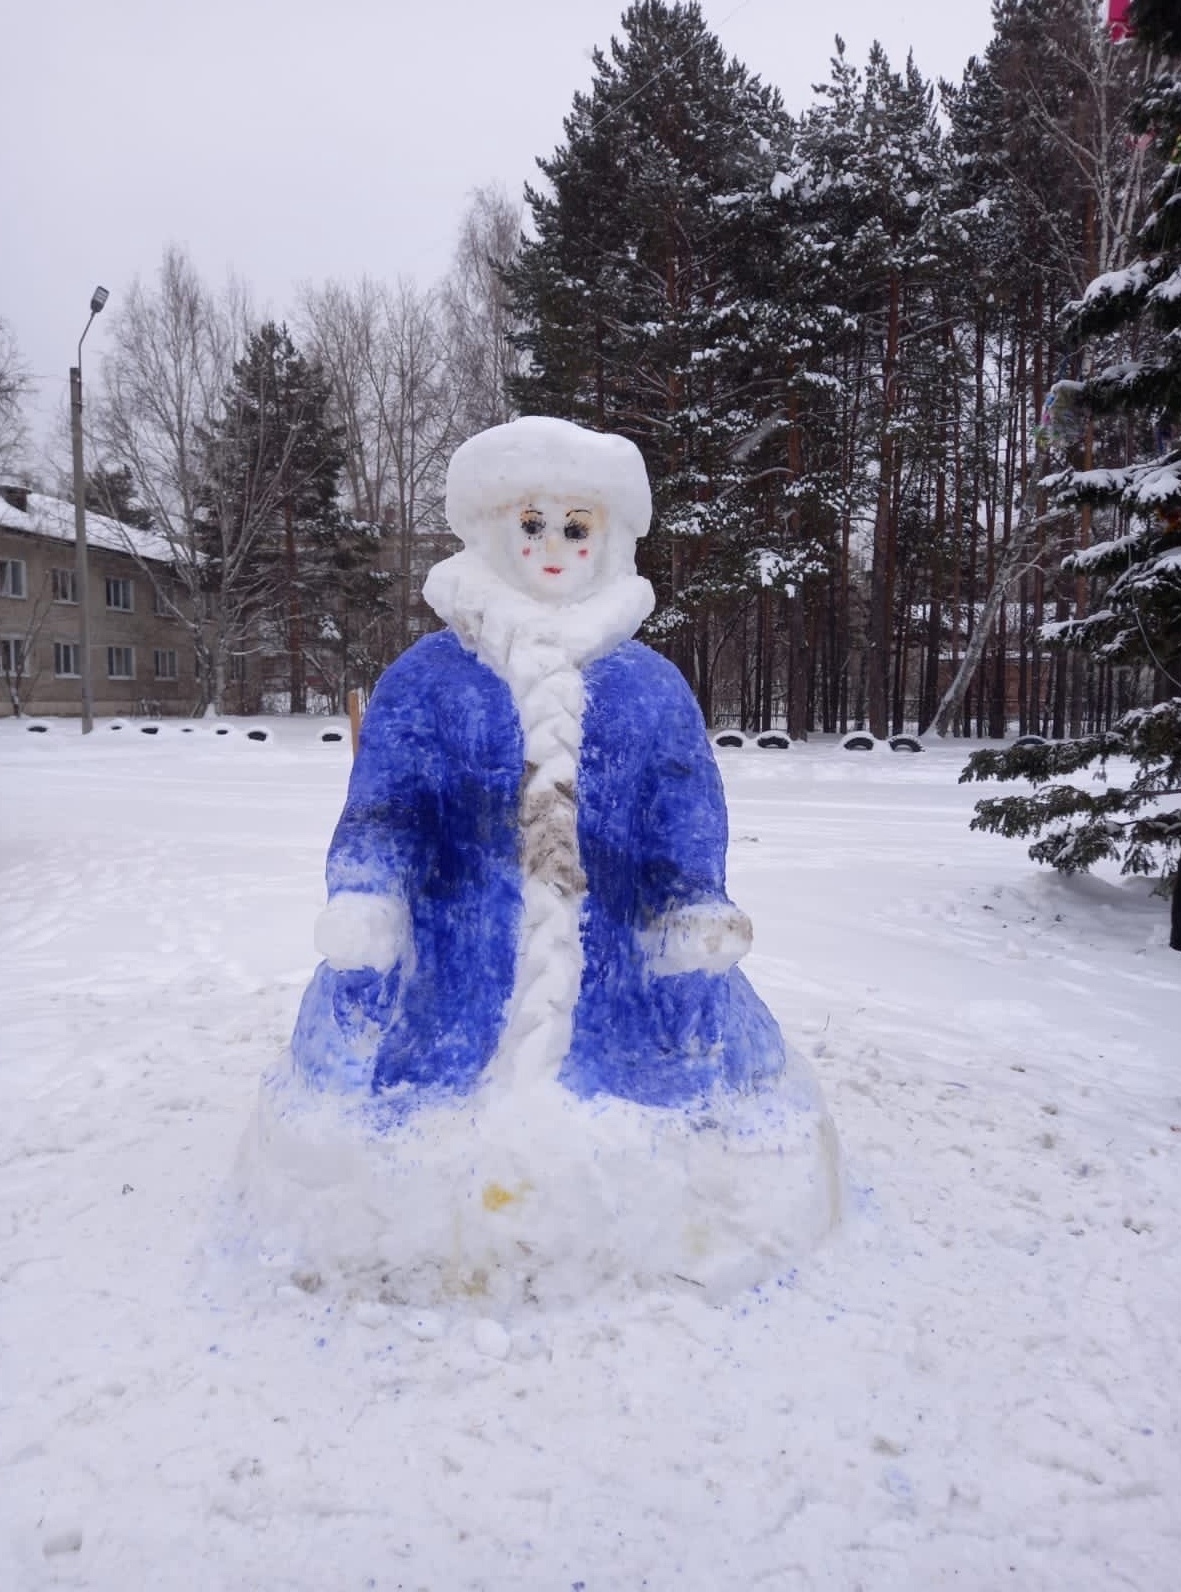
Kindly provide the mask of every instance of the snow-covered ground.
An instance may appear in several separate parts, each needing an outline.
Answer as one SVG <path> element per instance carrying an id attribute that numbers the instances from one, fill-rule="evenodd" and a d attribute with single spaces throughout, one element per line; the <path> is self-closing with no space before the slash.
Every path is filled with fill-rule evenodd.
<path id="1" fill-rule="evenodd" d="M 220 1203 L 263 1071 L 286 1040 L 310 966 L 323 856 L 349 771 L 348 743 L 321 744 L 320 722 L 275 724 L 270 744 L 166 728 L 158 737 L 0 725 L 0 1588 L 250 1592 L 752 1589 L 1171 1592 L 1181 1576 L 1181 958 L 1166 949 L 1166 909 L 1138 882 L 1063 880 L 1028 863 L 1023 845 L 967 831 L 977 787 L 957 787 L 963 745 L 908 755 L 842 753 L 832 745 L 720 754 L 731 805 L 731 892 L 756 922 L 750 976 L 817 1069 L 843 1142 L 851 1197 L 842 1231 L 776 1284 L 718 1307 L 686 1291 L 595 1298 L 574 1310 L 494 1320 L 343 1298 L 280 1270 L 264 1288 L 257 1259 L 219 1260 Z"/>

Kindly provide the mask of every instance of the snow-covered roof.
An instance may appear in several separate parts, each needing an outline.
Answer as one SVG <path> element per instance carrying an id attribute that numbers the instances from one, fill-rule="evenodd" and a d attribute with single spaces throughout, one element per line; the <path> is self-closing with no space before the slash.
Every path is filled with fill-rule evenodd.
<path id="1" fill-rule="evenodd" d="M 48 537 L 71 544 L 75 541 L 74 505 L 64 500 L 31 491 L 27 494 L 27 510 L 18 509 L 0 495 L 0 527 Z M 105 548 L 135 557 L 171 562 L 172 554 L 167 540 L 157 532 L 142 530 L 88 510 L 86 516 L 86 535 L 88 545 Z"/>

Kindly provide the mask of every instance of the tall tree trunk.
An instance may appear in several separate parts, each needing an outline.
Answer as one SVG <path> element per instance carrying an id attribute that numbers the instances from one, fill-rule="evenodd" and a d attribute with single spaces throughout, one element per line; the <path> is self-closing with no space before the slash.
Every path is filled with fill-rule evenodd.
<path id="1" fill-rule="evenodd" d="M 774 636 L 772 593 L 768 588 L 760 593 L 764 611 L 762 628 L 764 653 L 762 671 L 762 695 L 759 727 L 762 732 L 772 728 Z"/>
<path id="2" fill-rule="evenodd" d="M 1040 638 L 1045 606 L 1045 580 L 1042 566 L 1045 532 L 1041 520 L 1044 505 L 1039 498 L 1037 536 L 1032 583 L 1032 606 L 1030 652 L 1029 713 L 1029 729 L 1043 733 L 1045 698 L 1043 683 L 1043 650 Z M 1035 275 L 1033 297 L 1033 411 L 1036 425 L 1041 423 L 1046 389 L 1047 332 L 1045 325 L 1044 285 L 1040 271 Z"/>
<path id="3" fill-rule="evenodd" d="M 845 655 L 840 642 L 840 616 L 841 588 L 830 580 L 828 584 L 828 600 L 825 618 L 825 667 L 821 722 L 824 733 L 835 733 L 847 714 L 846 676 Z"/>
<path id="4" fill-rule="evenodd" d="M 760 718 L 763 696 L 763 678 L 765 663 L 765 651 L 764 632 L 766 624 L 766 590 L 760 587 L 755 600 L 755 618 L 754 669 L 751 712 L 749 727 L 757 731 L 762 729 Z M 744 722 L 743 729 L 747 729 L 748 725 Z"/>
<path id="5" fill-rule="evenodd" d="M 965 639 L 965 662 L 969 655 L 973 658 L 973 665 L 964 682 L 961 700 L 964 714 L 963 733 L 972 735 L 971 712 L 969 695 L 987 635 L 982 636 L 979 646 L 975 644 L 978 622 L 976 604 L 979 576 L 979 512 L 982 499 L 987 496 L 984 483 L 985 431 L 985 362 L 987 347 L 986 338 L 985 311 L 982 307 L 978 312 L 975 333 L 975 398 L 973 420 L 973 451 L 970 492 L 971 527 L 968 539 L 968 552 Z"/>
<path id="6" fill-rule="evenodd" d="M 900 333 L 901 307 L 901 282 L 897 272 L 891 272 L 886 341 L 882 367 L 882 409 L 879 433 L 879 475 L 873 537 L 867 682 L 869 725 L 874 736 L 883 740 L 887 733 L 889 709 L 889 657 L 891 634 L 890 596 L 892 587 L 893 515 L 895 444 L 893 429 L 896 370 Z"/>
<path id="7" fill-rule="evenodd" d="M 996 577 L 983 605 L 962 661 L 946 691 L 936 713 L 933 727 L 939 736 L 944 737 L 962 705 L 968 686 L 975 674 L 1009 586 L 1016 576 L 1029 543 L 1037 520 L 1038 482 L 1045 466 L 1045 445 L 1039 442 L 1034 466 L 1028 479 L 1018 518 L 998 566 Z"/>
<path id="8" fill-rule="evenodd" d="M 411 538 L 410 516 L 404 513 L 400 517 L 398 533 L 401 586 L 401 600 L 399 610 L 399 653 L 406 651 L 410 644 L 410 610 L 412 597 Z"/>
<path id="9" fill-rule="evenodd" d="M 857 442 L 864 385 L 865 333 L 861 330 L 852 367 L 846 355 L 844 373 L 846 386 L 853 394 L 852 403 L 844 412 L 842 459 L 841 555 L 836 647 L 839 732 L 843 735 L 849 731 L 853 636 L 852 632 L 851 543 L 853 485 L 857 472 Z M 864 678 L 864 651 L 860 650 L 858 681 Z M 861 708 L 858 701 L 853 707 L 854 716 L 861 722 Z"/>
<path id="10" fill-rule="evenodd" d="M 804 587 L 802 581 L 797 585 L 794 595 L 787 597 L 789 634 L 788 729 L 791 739 L 807 740 L 809 723 L 808 699 L 809 675 L 809 657 L 806 628 Z"/>
<path id="11" fill-rule="evenodd" d="M 913 594 L 913 580 L 909 578 L 904 581 L 902 602 L 898 606 L 897 630 L 892 668 L 891 734 L 900 734 L 905 727 L 906 679 L 910 647 L 911 621 L 910 617 Z"/>
<path id="12" fill-rule="evenodd" d="M 1053 669 L 1052 738 L 1063 739 L 1066 734 L 1068 699 L 1068 660 L 1061 651 L 1054 654 Z M 1065 597 L 1058 595 L 1055 605 L 1055 622 L 1061 625 L 1069 616 L 1069 605 Z"/>
<path id="13" fill-rule="evenodd" d="M 802 741 L 808 738 L 808 678 L 809 668 L 805 614 L 805 586 L 802 576 L 792 593 L 786 598 L 788 634 L 787 723 L 789 736 Z M 788 406 L 789 431 L 787 441 L 787 458 L 791 481 L 797 481 L 803 473 L 802 437 L 799 422 L 799 391 L 794 385 L 789 389 Z M 788 523 L 798 531 L 798 521 L 794 511 Z"/>
<path id="14" fill-rule="evenodd" d="M 1089 659 L 1082 648 L 1072 649 L 1070 664 L 1069 722 L 1071 739 L 1083 734 L 1084 698 Z M 1089 282 L 1096 277 L 1100 268 L 1100 259 L 1108 254 L 1105 246 L 1101 248 L 1095 195 L 1092 189 L 1087 195 L 1084 225 L 1084 241 L 1086 264 L 1086 278 Z M 1088 582 L 1084 574 L 1076 574 L 1074 581 L 1074 617 L 1081 620 L 1087 612 Z M 1090 470 L 1093 464 L 1094 426 L 1092 418 L 1088 414 L 1083 433 L 1083 470 Z M 1089 505 L 1084 505 L 1080 515 L 1078 546 L 1085 547 L 1090 543 L 1091 510 Z"/>
<path id="15" fill-rule="evenodd" d="M 1019 340 L 1015 338 L 1009 353 L 1009 399 L 1003 461 L 997 460 L 994 467 L 999 467 L 1003 508 L 1001 519 L 1002 544 L 1007 548 L 1012 536 L 1012 511 L 1017 460 L 1026 457 L 1018 452 L 1020 414 L 1021 368 L 1019 361 Z M 1002 598 L 996 624 L 996 646 L 988 720 L 988 735 L 993 738 L 1004 738 L 1008 720 L 1008 642 L 1009 630 L 1007 602 Z M 990 548 L 989 589 L 996 577 Z"/>
<path id="16" fill-rule="evenodd" d="M 947 685 L 956 678 L 960 665 L 960 635 L 963 559 L 964 489 L 964 473 L 961 444 L 960 407 L 957 403 L 954 417 L 953 438 L 954 502 L 952 536 L 952 580 L 950 632 L 950 663 Z M 941 736 L 947 730 L 936 727 Z M 937 709 L 932 718 L 937 717 Z"/>
<path id="17" fill-rule="evenodd" d="M 932 556 L 924 660 L 918 719 L 920 734 L 932 724 L 936 709 L 943 623 L 943 572 L 942 542 L 946 531 L 945 483 L 941 465 L 936 492 L 936 543 Z"/>
<path id="18" fill-rule="evenodd" d="M 743 607 L 742 617 L 740 668 L 739 728 L 746 732 L 752 721 L 749 628 L 750 605 L 748 601 Z"/>
<path id="19" fill-rule="evenodd" d="M 290 714 L 305 714 L 307 708 L 302 605 L 294 524 L 293 506 L 290 497 L 285 497 L 284 503 L 285 541 L 288 590 L 288 626 Z"/>
<path id="20" fill-rule="evenodd" d="M 696 630 L 696 670 L 698 678 L 697 696 L 703 717 L 708 726 L 713 722 L 712 680 L 709 615 L 707 611 L 702 611 L 698 618 Z"/>
<path id="21" fill-rule="evenodd" d="M 1084 707 L 1089 659 L 1082 648 L 1075 648 L 1071 653 L 1069 718 L 1071 738 L 1078 738 L 1084 732 Z M 1085 574 L 1076 574 L 1073 584 L 1074 613 L 1076 620 L 1086 616 L 1088 606 L 1088 582 Z M 1090 542 L 1092 511 L 1090 505 L 1084 505 L 1080 511 L 1078 547 L 1086 547 Z M 1088 417 L 1084 437 L 1083 470 L 1092 468 L 1094 430 L 1092 421 Z"/>

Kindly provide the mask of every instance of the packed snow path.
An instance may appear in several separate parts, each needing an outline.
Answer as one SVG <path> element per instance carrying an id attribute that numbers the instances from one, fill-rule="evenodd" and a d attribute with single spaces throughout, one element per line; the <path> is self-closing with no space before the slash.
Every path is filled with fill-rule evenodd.
<path id="1" fill-rule="evenodd" d="M 0 1587 L 205 1592 L 684 1588 L 712 1592 L 934 1588 L 1170 1592 L 1181 1564 L 1181 1173 L 1181 958 L 1166 949 L 1166 913 L 1139 882 L 1063 881 L 1030 865 L 1022 845 L 967 832 L 976 787 L 957 787 L 962 745 L 906 756 L 844 754 L 827 741 L 790 751 L 721 754 L 731 811 L 731 893 L 756 923 L 749 975 L 819 1071 L 847 1156 L 852 1198 L 843 1233 L 778 1285 L 717 1308 L 693 1295 L 622 1294 L 558 1315 L 481 1320 L 479 1310 L 421 1315 L 372 1298 L 331 1298 L 312 1278 L 209 1257 L 217 1206 L 264 1067 L 286 1039 L 309 968 L 323 854 L 348 776 L 348 747 L 315 741 L 322 724 L 277 724 L 271 744 L 170 733 L 148 737 L 0 726 L 0 969 Z"/>

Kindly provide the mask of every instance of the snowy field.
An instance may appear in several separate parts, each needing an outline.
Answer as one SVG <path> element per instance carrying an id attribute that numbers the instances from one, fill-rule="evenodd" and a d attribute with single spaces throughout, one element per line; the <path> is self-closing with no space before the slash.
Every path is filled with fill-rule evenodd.
<path id="1" fill-rule="evenodd" d="M 276 722 L 270 744 L 167 728 L 156 738 L 59 724 L 43 737 L 0 724 L 0 969 L 0 1587 L 207 1592 L 623 1592 L 628 1589 L 1034 1592 L 1169 1592 L 1181 1583 L 1181 957 L 1166 948 L 1166 907 L 1139 882 L 1063 880 L 1028 863 L 1023 844 L 968 833 L 971 803 L 987 789 L 957 786 L 963 745 L 913 755 L 844 754 L 831 745 L 720 754 L 731 804 L 731 893 L 756 922 L 749 975 L 818 1071 L 844 1145 L 849 1199 L 842 1231 L 776 1285 L 714 1307 L 693 1292 L 596 1298 L 572 1311 L 487 1322 L 472 1310 L 429 1314 L 317 1292 L 223 1255 L 220 1203 L 263 1071 L 286 1041 L 308 972 L 323 857 L 349 772 L 348 744 L 322 745 L 315 722 Z"/>

